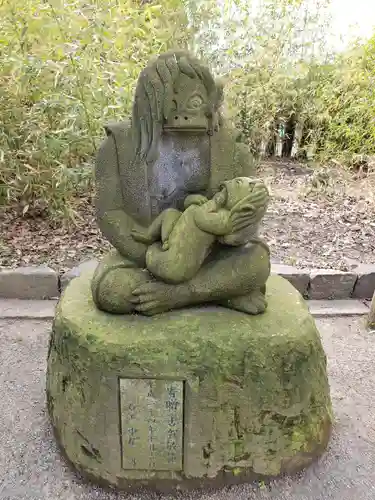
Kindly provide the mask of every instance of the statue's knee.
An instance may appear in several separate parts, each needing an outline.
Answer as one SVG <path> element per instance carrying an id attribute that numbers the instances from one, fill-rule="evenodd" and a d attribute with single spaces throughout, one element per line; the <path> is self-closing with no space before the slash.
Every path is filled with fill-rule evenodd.
<path id="1" fill-rule="evenodd" d="M 144 271 L 140 270 L 119 268 L 115 269 L 109 270 L 101 276 L 97 277 L 92 281 L 92 293 L 95 304 L 100 310 L 114 314 L 128 314 L 134 310 L 134 306 L 130 300 L 133 290 L 142 283 L 147 281 L 148 277 Z"/>
<path id="2" fill-rule="evenodd" d="M 183 265 L 174 255 L 169 252 L 161 252 L 160 251 L 153 253 L 154 252 L 147 253 L 146 260 L 147 267 L 152 274 L 152 275 L 168 284 L 179 284 L 191 278 L 191 272 L 187 265 Z"/>
<path id="3" fill-rule="evenodd" d="M 266 281 L 270 273 L 270 258 L 269 251 L 267 246 L 262 244 L 256 244 L 248 248 L 248 264 L 253 273 L 257 275 L 262 281 Z"/>

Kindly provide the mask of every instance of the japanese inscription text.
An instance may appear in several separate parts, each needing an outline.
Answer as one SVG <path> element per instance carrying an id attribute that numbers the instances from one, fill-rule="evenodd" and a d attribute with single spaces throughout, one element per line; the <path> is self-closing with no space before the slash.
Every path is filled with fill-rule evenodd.
<path id="1" fill-rule="evenodd" d="M 122 460 L 123 469 L 152 470 L 171 470 L 182 471 L 183 443 L 183 381 L 148 379 L 130 379 L 120 378 Z"/>

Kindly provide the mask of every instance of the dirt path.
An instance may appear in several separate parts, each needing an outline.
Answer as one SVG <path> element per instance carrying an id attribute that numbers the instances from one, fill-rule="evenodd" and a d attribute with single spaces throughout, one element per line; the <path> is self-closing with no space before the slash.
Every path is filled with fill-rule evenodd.
<path id="1" fill-rule="evenodd" d="M 272 200 L 262 228 L 262 233 L 271 248 L 273 262 L 311 268 L 333 268 L 347 270 L 359 263 L 375 263 L 375 172 L 364 178 L 355 178 L 341 169 L 325 169 L 325 175 L 296 163 L 268 162 L 261 166 L 260 173 L 270 187 Z M 17 216 L 10 210 L 1 214 L 0 257 L 0 266 L 13 266 L 45 263 L 61 272 L 86 258 L 100 255 L 108 248 L 108 244 L 100 235 L 95 222 L 91 201 L 83 198 L 78 205 L 77 226 L 65 229 L 60 223 L 52 224 L 44 219 L 30 219 Z"/>

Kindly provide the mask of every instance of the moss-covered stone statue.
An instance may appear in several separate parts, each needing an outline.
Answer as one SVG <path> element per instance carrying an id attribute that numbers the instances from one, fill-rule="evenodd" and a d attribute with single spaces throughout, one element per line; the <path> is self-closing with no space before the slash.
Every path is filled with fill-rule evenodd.
<path id="1" fill-rule="evenodd" d="M 172 208 L 164 210 L 145 231 L 134 230 L 131 235 L 138 241 L 151 245 L 146 252 L 146 266 L 153 276 L 168 283 L 181 283 L 194 277 L 209 254 L 216 239 L 225 244 L 230 237 L 244 227 L 253 227 L 252 243 L 263 244 L 256 238 L 258 226 L 265 209 L 268 193 L 265 184 L 243 177 L 227 181 L 219 192 L 209 201 L 204 195 L 188 195 L 184 204 L 185 209 L 184 213 Z"/>
<path id="2" fill-rule="evenodd" d="M 311 464 L 326 448 L 331 432 L 332 413 L 325 355 L 318 329 L 301 294 L 284 278 L 270 274 L 269 248 L 258 236 L 258 229 L 270 197 L 264 182 L 255 178 L 250 156 L 219 116 L 222 93 L 207 69 L 189 55 L 179 52 L 162 55 L 141 73 L 136 91 L 132 123 L 109 126 L 97 160 L 97 215 L 100 228 L 114 248 L 94 270 L 87 270 L 66 286 L 57 306 L 48 352 L 46 385 L 48 410 L 58 444 L 71 465 L 88 479 L 128 492 L 146 488 L 154 492 L 177 492 L 273 478 L 294 473 Z"/>
<path id="3" fill-rule="evenodd" d="M 237 141 L 236 132 L 224 124 L 219 111 L 224 98 L 222 86 L 216 83 L 208 69 L 186 52 L 171 52 L 160 56 L 141 72 L 136 89 L 131 123 L 122 123 L 106 126 L 107 136 L 98 153 L 96 169 L 97 195 L 97 218 L 100 229 L 114 248 L 99 264 L 92 281 L 93 299 L 98 308 L 107 312 L 121 314 L 135 312 L 152 315 L 190 305 L 211 302 L 251 314 L 263 313 L 266 307 L 265 285 L 270 273 L 269 252 L 267 246 L 257 238 L 256 231 L 268 201 L 268 192 L 260 181 L 242 179 L 254 177 L 253 163 L 247 148 Z M 254 203 L 243 197 L 243 206 L 231 207 L 229 197 L 235 196 L 237 178 L 245 191 L 253 188 Z M 169 251 L 156 242 L 168 239 Z"/>

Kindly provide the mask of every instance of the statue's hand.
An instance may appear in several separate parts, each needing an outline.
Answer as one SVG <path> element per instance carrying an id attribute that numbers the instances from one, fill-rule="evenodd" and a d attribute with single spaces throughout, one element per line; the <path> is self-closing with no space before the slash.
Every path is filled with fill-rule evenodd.
<path id="1" fill-rule="evenodd" d="M 169 244 L 169 240 L 168 239 L 164 241 L 162 245 L 162 250 L 165 251 L 169 250 L 170 246 Z"/>
<path id="2" fill-rule="evenodd" d="M 194 205 L 200 206 L 204 204 L 208 201 L 208 198 L 203 195 L 199 194 L 191 194 L 186 197 L 184 201 L 184 209 L 186 210 L 189 206 Z"/>
<path id="3" fill-rule="evenodd" d="M 255 234 L 252 228 L 246 228 L 236 232 L 232 232 L 222 237 L 218 238 L 219 243 L 226 245 L 233 246 L 242 246 L 248 243 Z"/>
<path id="4" fill-rule="evenodd" d="M 148 235 L 146 231 L 142 231 L 135 229 L 134 228 L 131 232 L 131 234 L 132 238 L 136 241 L 144 244 L 149 245 L 152 243 L 153 243 L 153 238 L 152 238 Z"/>
<path id="5" fill-rule="evenodd" d="M 220 242 L 231 246 L 241 246 L 249 242 L 252 238 L 257 236 L 259 226 L 265 210 L 259 208 L 255 210 L 252 209 L 241 214 L 237 214 L 235 220 L 230 221 L 231 231 L 219 239 Z"/>
<path id="6" fill-rule="evenodd" d="M 260 183 L 250 194 L 241 200 L 231 209 L 230 218 L 230 225 L 231 229 L 229 233 L 220 238 L 220 242 L 227 245 L 236 246 L 241 246 L 249 242 L 249 240 L 257 235 L 259 226 L 262 219 L 266 212 L 269 199 L 268 189 Z"/>

